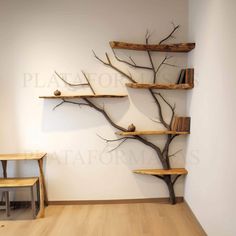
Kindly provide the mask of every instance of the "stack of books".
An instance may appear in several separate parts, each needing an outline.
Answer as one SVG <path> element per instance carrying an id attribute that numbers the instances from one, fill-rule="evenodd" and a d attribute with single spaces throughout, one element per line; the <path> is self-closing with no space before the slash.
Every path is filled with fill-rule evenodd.
<path id="1" fill-rule="evenodd" d="M 190 69 L 182 69 L 179 76 L 177 83 L 178 84 L 188 84 L 193 85 L 194 81 L 194 69 L 192 68 L 188 68 Z"/>
<path id="2" fill-rule="evenodd" d="M 172 129 L 173 131 L 184 132 L 190 132 L 190 124 L 191 118 L 189 117 L 175 117 L 172 125 Z"/>

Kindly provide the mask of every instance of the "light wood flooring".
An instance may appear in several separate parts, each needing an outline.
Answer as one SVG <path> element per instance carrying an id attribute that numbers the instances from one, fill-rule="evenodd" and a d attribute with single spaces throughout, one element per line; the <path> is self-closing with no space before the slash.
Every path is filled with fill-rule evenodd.
<path id="1" fill-rule="evenodd" d="M 0 235 L 3 236 L 73 236 L 157 236 L 199 236 L 207 235 L 202 230 L 198 223 L 185 203 L 179 203 L 175 205 L 156 203 L 136 203 L 132 204 L 116 204 L 94 205 L 50 206 L 46 208 L 46 218 L 34 220 L 30 219 L 31 215 L 31 210 L 17 210 L 13 211 L 10 220 L 1 220 L 0 223 Z M 4 211 L 0 211 L 0 217 L 3 219 L 4 215 Z"/>

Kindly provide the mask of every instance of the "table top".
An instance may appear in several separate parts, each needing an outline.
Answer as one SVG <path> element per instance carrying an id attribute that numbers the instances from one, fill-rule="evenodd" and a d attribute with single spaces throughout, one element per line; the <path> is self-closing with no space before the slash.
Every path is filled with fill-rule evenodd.
<path id="1" fill-rule="evenodd" d="M 23 160 L 39 160 L 46 156 L 47 153 L 17 153 L 13 154 L 0 154 L 0 161 L 6 161 Z"/>

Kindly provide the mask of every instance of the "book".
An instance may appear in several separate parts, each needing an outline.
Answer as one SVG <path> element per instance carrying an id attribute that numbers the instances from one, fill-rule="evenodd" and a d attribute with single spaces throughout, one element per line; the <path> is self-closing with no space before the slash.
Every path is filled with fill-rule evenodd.
<path id="1" fill-rule="evenodd" d="M 178 123 L 178 118 L 179 117 L 175 116 L 173 121 L 172 124 L 171 130 L 176 131 L 177 131 Z"/>
<path id="2" fill-rule="evenodd" d="M 192 85 L 194 82 L 194 69 L 192 68 L 188 68 L 190 69 L 186 69 L 185 78 L 185 83 Z"/>
<path id="3" fill-rule="evenodd" d="M 178 84 L 182 84 L 186 82 L 184 81 L 185 79 L 186 70 L 184 69 L 182 69 L 179 76 L 177 83 Z"/>
<path id="4" fill-rule="evenodd" d="M 175 117 L 175 119 L 173 123 L 172 129 L 173 131 L 182 132 L 190 132 L 190 117 Z"/>

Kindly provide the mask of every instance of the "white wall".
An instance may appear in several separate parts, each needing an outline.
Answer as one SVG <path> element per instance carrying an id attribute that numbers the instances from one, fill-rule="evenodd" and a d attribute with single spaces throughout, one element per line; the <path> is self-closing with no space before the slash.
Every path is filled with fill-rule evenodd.
<path id="1" fill-rule="evenodd" d="M 221 0 L 208 1 L 200 0 L 196 1 L 190 0 L 189 10 L 189 24 L 190 40 L 196 42 L 196 48 L 192 53 L 190 57 L 190 65 L 195 66 L 197 85 L 188 97 L 188 105 L 189 113 L 192 117 L 192 127 L 191 134 L 188 141 L 187 158 L 187 166 L 189 173 L 186 181 L 185 192 L 185 197 L 193 211 L 208 234 L 214 236 L 225 236 L 236 235 L 235 216 L 236 208 L 235 204 L 236 194 L 235 180 L 236 176 L 235 168 L 236 164 L 235 151 L 236 129 L 235 120 L 236 114 L 235 103 L 236 99 L 235 60 L 236 49 L 235 44 L 236 31 L 235 26 L 236 18 L 235 14 L 236 4 L 234 0 L 225 1 Z"/>
<path id="2" fill-rule="evenodd" d="M 109 199 L 168 197 L 165 185 L 159 180 L 153 177 L 133 175 L 131 170 L 138 168 L 159 168 L 160 164 L 152 150 L 142 144 L 132 141 L 127 142 L 115 152 L 109 153 L 106 144 L 96 134 L 109 138 L 116 138 L 115 131 L 100 114 L 93 110 L 86 108 L 80 109 L 76 106 L 66 105 L 52 112 L 57 101 L 40 100 L 37 96 L 51 94 L 58 86 L 60 90 L 73 92 L 53 76 L 54 69 L 61 73 L 67 73 L 67 79 L 71 81 L 82 81 L 82 77 L 78 78 L 81 69 L 90 73 L 90 79 L 98 93 L 129 93 L 130 100 L 126 99 L 98 100 L 99 104 L 105 104 L 105 108 L 117 123 L 126 127 L 132 122 L 140 129 L 158 129 L 159 124 L 154 123 L 149 119 L 157 116 L 157 110 L 149 94 L 145 91 L 128 90 L 124 85 L 125 79 L 96 61 L 91 52 L 92 48 L 103 58 L 105 50 L 112 54 L 108 44 L 109 40 L 120 40 L 134 42 L 143 42 L 145 33 L 147 28 L 153 31 L 152 42 L 158 41 L 169 33 L 172 28 L 171 21 L 181 25 L 181 31 L 176 33 L 177 42 L 187 41 L 187 21 L 188 14 L 187 0 L 149 0 L 132 0 L 128 1 L 102 0 L 98 1 L 86 0 L 75 1 L 69 0 L 60 1 L 56 0 L 39 1 L 23 0 L 19 1 L 4 0 L 0 2 L 0 34 L 1 42 L 0 69 L 1 140 L 0 144 L 1 152 L 30 151 L 42 150 L 49 154 L 45 165 L 46 179 L 50 200 Z M 25 163 L 15 166 L 13 162 L 9 167 L 10 175 L 31 175 L 36 174 L 36 163 Z M 179 137 L 171 148 L 173 152 L 183 147 L 183 152 L 172 159 L 173 166 L 178 167 L 184 166 L 184 157 L 185 137 Z M 169 96 L 169 100 L 177 103 L 178 107 L 177 111 L 179 115 L 185 115 L 185 92 L 173 92 L 164 93 Z M 177 78 L 179 68 L 168 68 L 160 73 L 161 80 L 171 81 Z M 182 66 L 186 66 L 186 55 L 181 54 L 174 57 L 171 62 Z M 142 52 L 136 52 L 132 54 L 138 61 L 147 63 L 147 56 Z M 140 80 L 149 81 L 151 74 L 134 72 L 134 76 Z M 176 195 L 183 195 L 183 179 L 176 184 Z M 163 137 L 151 137 L 153 141 L 158 140 L 162 141 Z M 128 56 L 131 52 L 118 52 L 123 56 Z M 84 93 L 89 92 L 84 88 L 78 92 Z M 124 65 L 119 64 L 124 70 L 128 71 Z M 164 57 L 162 53 L 161 57 L 156 57 L 157 61 Z M 168 116 L 168 111 L 164 112 Z"/>

